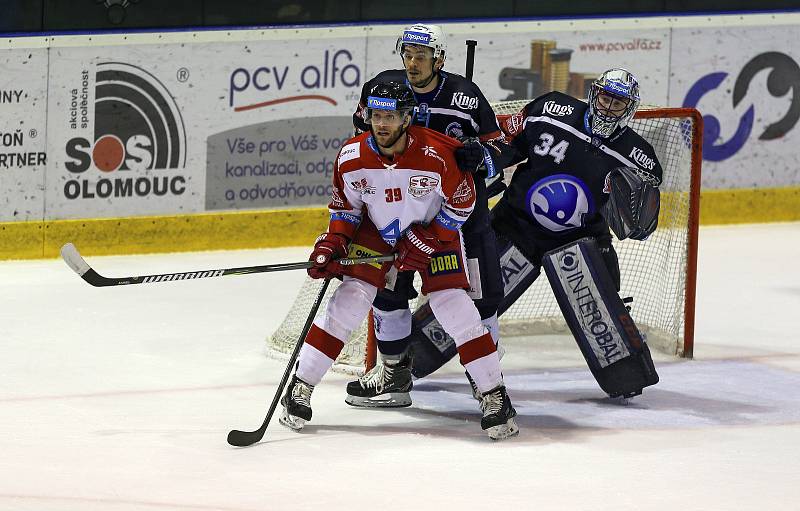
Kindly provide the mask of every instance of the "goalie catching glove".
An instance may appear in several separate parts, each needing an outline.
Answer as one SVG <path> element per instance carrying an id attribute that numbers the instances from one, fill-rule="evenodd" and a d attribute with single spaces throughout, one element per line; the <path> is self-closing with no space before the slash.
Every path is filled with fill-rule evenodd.
<path id="1" fill-rule="evenodd" d="M 313 267 L 307 270 L 309 277 L 316 279 L 330 278 L 341 276 L 343 272 L 343 267 L 334 260 L 347 256 L 349 240 L 342 234 L 326 232 L 320 235 L 315 242 L 314 248 L 308 260 L 314 263 Z"/>
<path id="2" fill-rule="evenodd" d="M 396 247 L 397 258 L 394 265 L 403 272 L 407 270 L 424 272 L 428 267 L 433 253 L 441 249 L 442 245 L 441 241 L 422 224 L 414 224 L 407 230 L 402 238 L 397 242 Z"/>
<path id="3" fill-rule="evenodd" d="M 657 227 L 660 204 L 659 180 L 653 175 L 632 167 L 619 167 L 608 174 L 604 191 L 609 194 L 609 199 L 602 208 L 601 213 L 618 239 L 622 240 L 628 238 L 639 240 L 643 240 L 653 233 Z"/>

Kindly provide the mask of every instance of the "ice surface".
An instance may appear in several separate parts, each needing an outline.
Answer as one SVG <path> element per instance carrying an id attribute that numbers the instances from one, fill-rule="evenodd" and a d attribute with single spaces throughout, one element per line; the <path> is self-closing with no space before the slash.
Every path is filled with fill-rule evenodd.
<path id="1" fill-rule="evenodd" d="M 701 229 L 695 360 L 657 359 L 661 382 L 625 407 L 605 399 L 573 346 L 556 338 L 510 339 L 504 365 L 509 391 L 519 413 L 520 437 L 494 444 L 480 431 L 478 410 L 457 363 L 416 385 L 413 407 L 392 411 L 352 409 L 343 402 L 346 376 L 330 373 L 313 394 L 314 419 L 300 435 L 272 423 L 263 443 L 247 449 L 233 449 L 224 442 L 229 429 L 254 429 L 261 423 L 285 364 L 265 357 L 265 338 L 287 311 L 304 274 L 292 272 L 92 289 L 59 260 L 0 262 L 0 510 L 225 510 L 449 509 L 664 510 L 794 509 L 800 501 L 800 337 L 797 326 L 800 303 L 800 223 L 783 224 L 706 228 Z M 102 275 L 121 276 L 305 260 L 307 249 L 271 250 L 86 258 Z"/>

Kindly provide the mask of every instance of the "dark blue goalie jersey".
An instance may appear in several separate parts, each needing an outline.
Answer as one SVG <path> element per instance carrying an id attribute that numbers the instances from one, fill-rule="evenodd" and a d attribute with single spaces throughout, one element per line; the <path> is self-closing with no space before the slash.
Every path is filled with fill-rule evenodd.
<path id="1" fill-rule="evenodd" d="M 590 135 L 586 103 L 560 92 L 552 92 L 538 98 L 524 107 L 522 111 L 503 121 L 503 128 L 520 159 L 528 158 L 515 171 L 509 188 L 494 211 L 493 226 L 510 239 L 525 245 L 528 237 L 568 242 L 583 236 L 609 236 L 608 225 L 599 213 L 609 196 L 606 178 L 613 169 L 623 166 L 634 167 L 649 175 L 653 183 L 661 183 L 662 168 L 651 145 L 632 129 L 624 128 L 605 140 Z"/>

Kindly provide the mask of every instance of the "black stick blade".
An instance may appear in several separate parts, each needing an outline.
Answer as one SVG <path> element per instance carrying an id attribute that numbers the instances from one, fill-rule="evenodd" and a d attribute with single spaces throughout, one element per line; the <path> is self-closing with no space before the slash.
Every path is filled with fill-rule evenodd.
<path id="1" fill-rule="evenodd" d="M 260 428 L 259 430 L 253 431 L 249 431 L 231 430 L 227 437 L 227 441 L 231 446 L 240 447 L 247 447 L 259 442 L 263 438 L 266 428 Z"/>

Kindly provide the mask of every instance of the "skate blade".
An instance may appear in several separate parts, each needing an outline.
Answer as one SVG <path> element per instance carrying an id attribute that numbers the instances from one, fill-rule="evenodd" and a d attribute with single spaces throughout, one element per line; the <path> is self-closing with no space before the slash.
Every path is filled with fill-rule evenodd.
<path id="1" fill-rule="evenodd" d="M 306 422 L 305 419 L 298 417 L 289 415 L 285 409 L 284 409 L 279 419 L 279 423 L 284 426 L 294 431 L 298 431 L 302 430 Z"/>
<path id="2" fill-rule="evenodd" d="M 610 397 L 609 400 L 614 404 L 622 406 L 627 406 L 632 404 L 634 396 L 629 397 L 621 396 L 618 396 L 614 397 Z"/>
<path id="3" fill-rule="evenodd" d="M 504 424 L 488 428 L 486 431 L 489 437 L 494 441 L 503 440 L 515 436 L 519 434 L 519 428 L 513 418 L 511 418 Z"/>
<path id="4" fill-rule="evenodd" d="M 411 405 L 412 401 L 408 393 L 388 393 L 376 396 L 372 398 L 361 397 L 348 395 L 345 400 L 346 403 L 354 407 L 375 408 L 393 408 L 406 407 Z"/>

